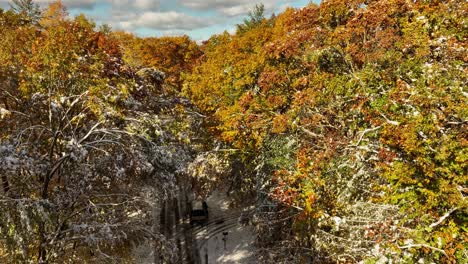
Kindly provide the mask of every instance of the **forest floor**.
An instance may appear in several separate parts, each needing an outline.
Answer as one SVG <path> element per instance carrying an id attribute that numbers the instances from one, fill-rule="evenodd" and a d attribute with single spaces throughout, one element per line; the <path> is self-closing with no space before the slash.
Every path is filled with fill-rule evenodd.
<path id="1" fill-rule="evenodd" d="M 214 192 L 207 200 L 209 211 L 209 221 L 203 225 L 194 227 L 194 232 L 201 262 L 203 264 L 207 263 L 212 264 L 223 264 L 246 263 L 244 264 L 256 263 L 253 256 L 255 251 L 254 242 L 255 238 L 252 226 L 239 224 L 239 218 L 242 212 L 241 210 L 228 208 L 228 199 L 224 193 Z"/>

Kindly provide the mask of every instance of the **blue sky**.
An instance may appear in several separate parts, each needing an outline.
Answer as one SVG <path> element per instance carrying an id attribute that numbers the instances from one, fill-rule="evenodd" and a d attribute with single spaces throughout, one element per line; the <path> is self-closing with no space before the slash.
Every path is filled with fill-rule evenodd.
<path id="1" fill-rule="evenodd" d="M 272 13 L 280 13 L 287 7 L 302 7 L 307 5 L 311 0 L 266 0 L 262 1 L 252 0 L 62 0 L 71 15 L 83 13 L 99 24 L 108 23 L 113 29 L 133 32 L 140 36 L 180 35 L 185 34 L 198 41 L 207 39 L 212 35 L 226 30 L 232 32 L 236 24 L 240 22 L 256 4 L 264 3 L 268 16 Z M 0 0 L 0 7 L 7 9 L 9 0 Z M 36 0 L 41 6 L 45 6 L 51 0 Z"/>

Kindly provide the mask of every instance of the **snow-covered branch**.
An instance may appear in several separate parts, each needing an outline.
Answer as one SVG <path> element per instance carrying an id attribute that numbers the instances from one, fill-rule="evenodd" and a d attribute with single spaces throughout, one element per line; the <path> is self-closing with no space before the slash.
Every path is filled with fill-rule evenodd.
<path id="1" fill-rule="evenodd" d="M 410 245 L 400 246 L 398 247 L 401 249 L 418 248 L 424 247 L 441 253 L 445 256 L 448 257 L 447 253 L 443 250 L 426 244 L 408 244 Z"/>
<path id="2" fill-rule="evenodd" d="M 444 215 L 436 222 L 433 223 L 428 227 L 433 228 L 439 225 L 446 219 L 454 212 L 459 208 L 456 207 L 450 210 Z"/>

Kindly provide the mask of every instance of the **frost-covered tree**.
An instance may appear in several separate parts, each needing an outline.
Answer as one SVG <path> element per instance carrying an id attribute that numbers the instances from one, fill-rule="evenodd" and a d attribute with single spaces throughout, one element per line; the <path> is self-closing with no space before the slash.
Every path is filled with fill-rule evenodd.
<path id="1" fill-rule="evenodd" d="M 95 31 L 94 25 L 81 16 L 73 19 L 51 16 L 40 32 L 32 25 L 25 27 L 21 22 L 21 14 L 0 12 L 1 30 L 6 38 L 0 50 L 0 83 L 5 84 L 0 91 L 0 209 L 2 213 L 0 220 L 0 262 L 17 263 L 50 263 L 78 261 L 105 262 L 119 262 L 130 259 L 130 252 L 134 245 L 158 241 L 166 248 L 164 236 L 154 229 L 153 207 L 176 190 L 177 175 L 182 174 L 192 155 L 192 149 L 186 145 L 190 132 L 191 123 L 184 109 L 187 105 L 183 100 L 168 97 L 161 92 L 163 79 L 149 78 L 155 76 L 164 77 L 162 73 L 150 69 L 138 74 L 123 63 L 117 43 L 105 32 Z"/>

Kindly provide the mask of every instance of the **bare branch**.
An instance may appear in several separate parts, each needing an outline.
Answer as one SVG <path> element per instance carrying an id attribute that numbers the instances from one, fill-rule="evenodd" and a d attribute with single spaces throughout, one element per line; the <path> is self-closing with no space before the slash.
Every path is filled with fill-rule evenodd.
<path id="1" fill-rule="evenodd" d="M 384 114 L 379 112 L 379 113 L 386 121 L 388 123 L 392 125 L 398 126 L 400 123 L 396 121 L 388 119 Z"/>
<path id="2" fill-rule="evenodd" d="M 433 223 L 428 227 L 433 228 L 439 225 L 440 224 L 447 218 L 455 211 L 459 208 L 456 207 L 452 209 L 440 218 L 437 222 Z"/>
<path id="3" fill-rule="evenodd" d="M 88 132 L 83 138 L 78 141 L 78 144 L 80 144 L 88 138 L 95 130 L 98 126 L 102 124 L 102 122 L 97 122 Z"/>
<path id="4" fill-rule="evenodd" d="M 315 138 L 323 138 L 323 136 L 315 133 L 301 126 L 299 128 L 308 135 Z"/>
<path id="5" fill-rule="evenodd" d="M 381 126 L 376 126 L 378 127 L 367 129 L 366 129 L 360 133 L 360 136 L 357 143 L 354 145 L 349 146 L 351 147 L 358 147 L 359 145 L 362 141 L 365 134 L 371 132 L 375 131 L 381 128 Z"/>
<path id="6" fill-rule="evenodd" d="M 411 244 L 409 245 L 401 246 L 398 248 L 403 249 L 414 248 L 425 247 L 441 253 L 445 256 L 448 257 L 447 253 L 443 250 L 426 244 Z"/>

